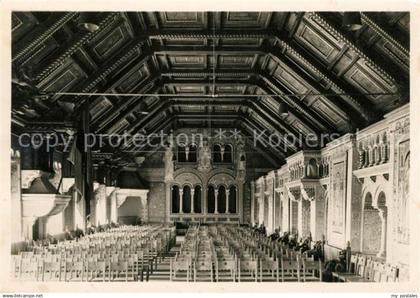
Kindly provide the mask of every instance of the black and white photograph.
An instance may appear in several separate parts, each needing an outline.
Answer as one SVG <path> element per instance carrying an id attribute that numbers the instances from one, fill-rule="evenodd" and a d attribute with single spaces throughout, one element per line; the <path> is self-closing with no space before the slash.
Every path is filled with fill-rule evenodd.
<path id="1" fill-rule="evenodd" d="M 55 9 L 38 5 L 33 9 L 13 9 L 8 12 L 8 48 L 9 61 L 2 71 L 10 71 L 10 77 L 3 78 L 10 89 L 10 104 L 1 110 L 10 127 L 2 127 L 3 154 L 10 163 L 1 177 L 11 184 L 1 188 L 7 202 L 4 212 L 10 214 L 10 223 L 2 220 L 2 230 L 10 234 L 6 257 L 11 259 L 2 268 L 7 279 L 16 284 L 44 285 L 51 282 L 84 288 L 93 284 L 99 290 L 113 284 L 135 285 L 139 292 L 150 284 L 222 286 L 263 288 L 266 284 L 276 291 L 289 284 L 298 284 L 309 289 L 318 285 L 333 286 L 339 291 L 349 283 L 378 288 L 378 284 L 414 284 L 418 277 L 418 222 L 419 200 L 410 189 L 410 130 L 410 114 L 414 113 L 410 79 L 410 46 L 419 41 L 411 36 L 415 16 L 410 9 L 390 10 L 377 5 L 376 9 L 328 10 L 255 9 L 193 10 L 180 5 L 179 10 L 117 9 Z"/>

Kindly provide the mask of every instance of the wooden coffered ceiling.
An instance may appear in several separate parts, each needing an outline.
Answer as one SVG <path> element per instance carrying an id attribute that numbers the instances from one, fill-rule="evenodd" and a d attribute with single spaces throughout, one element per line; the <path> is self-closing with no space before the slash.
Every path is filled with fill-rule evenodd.
<path id="1" fill-rule="evenodd" d="M 343 13 L 337 12 L 98 12 L 99 30 L 92 33 L 80 32 L 77 27 L 79 12 L 13 12 L 12 17 L 12 51 L 13 71 L 24 70 L 39 90 L 49 92 L 145 94 L 149 96 L 73 96 L 56 94 L 43 101 L 22 101 L 16 94 L 12 94 L 12 130 L 23 130 L 35 127 L 54 129 L 77 125 L 85 99 L 89 99 L 92 131 L 99 133 L 152 132 L 177 128 L 208 127 L 238 128 L 245 132 L 255 129 L 285 134 L 336 132 L 343 134 L 368 125 L 380 119 L 384 114 L 409 101 L 409 12 L 377 12 L 361 13 L 363 27 L 355 32 L 344 31 L 341 26 Z M 301 149 L 291 145 L 286 152 L 272 152 L 279 160 Z M 281 116 L 278 112 L 282 101 L 289 106 L 289 115 Z M 158 97 L 150 94 L 166 94 Z"/>

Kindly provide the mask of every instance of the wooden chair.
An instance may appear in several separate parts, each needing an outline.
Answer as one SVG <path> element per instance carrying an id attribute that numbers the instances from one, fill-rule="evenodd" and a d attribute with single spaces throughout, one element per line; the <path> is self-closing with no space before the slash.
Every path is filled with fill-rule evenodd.
<path id="1" fill-rule="evenodd" d="M 317 273 L 318 275 L 318 279 L 321 283 L 322 281 L 322 264 L 321 260 L 319 260 L 315 261 L 313 257 L 312 258 L 304 257 L 306 256 L 302 256 L 298 258 L 302 269 L 302 273 L 303 281 L 306 282 L 307 273 L 311 274 L 311 275 L 313 279 Z"/>
<path id="2" fill-rule="evenodd" d="M 385 269 L 386 279 L 385 281 L 388 282 L 396 282 L 398 278 L 398 268 L 389 264 L 388 263 Z"/>
<path id="3" fill-rule="evenodd" d="M 286 281 L 285 280 L 285 275 L 286 271 L 288 273 L 290 272 L 292 277 L 294 277 L 296 272 L 297 280 L 299 283 L 300 281 L 300 265 L 297 259 L 298 258 L 282 258 L 281 261 L 281 272 L 282 282 Z"/>
<path id="4" fill-rule="evenodd" d="M 101 280 L 104 282 L 106 281 L 106 269 L 107 265 L 105 261 L 99 261 L 97 262 L 87 262 L 86 270 L 87 278 L 88 281 Z M 90 279 L 89 277 L 90 274 Z"/>
<path id="5" fill-rule="evenodd" d="M 199 258 L 195 261 L 193 265 L 194 277 L 194 282 L 196 282 L 197 278 L 197 272 L 208 272 L 210 281 L 212 282 L 213 280 L 213 264 L 212 259 L 211 257 L 208 257 L 204 258 Z"/>
<path id="6" fill-rule="evenodd" d="M 39 262 L 37 259 L 33 258 L 22 258 L 21 261 L 19 275 L 19 279 L 28 280 L 34 280 L 38 281 L 39 280 L 40 266 Z"/>
<path id="7" fill-rule="evenodd" d="M 86 270 L 84 261 L 83 260 L 79 260 L 75 261 L 76 260 L 72 260 L 68 261 L 64 261 L 64 281 L 84 281 L 85 273 Z M 75 277 L 72 275 L 75 274 Z"/>
<path id="8" fill-rule="evenodd" d="M 348 282 L 371 282 L 374 280 L 370 279 L 371 271 L 371 266 L 375 263 L 368 262 L 368 260 L 366 256 L 362 255 L 358 255 L 357 258 L 357 262 L 355 268 L 355 273 L 353 274 L 348 274 L 342 275 L 343 277 L 343 281 Z"/>
<path id="9" fill-rule="evenodd" d="M 45 281 L 46 274 L 50 273 L 49 274 L 49 276 L 47 280 L 52 281 L 50 280 L 54 280 L 58 277 L 58 281 L 61 281 L 62 273 L 62 261 L 60 257 L 57 261 L 57 259 L 48 261 L 43 260 L 42 265 L 42 281 Z"/>
<path id="10" fill-rule="evenodd" d="M 334 280 L 345 282 L 346 277 L 353 275 L 357 275 L 356 274 L 358 267 L 358 258 L 356 254 L 352 254 L 350 258 L 350 263 L 347 272 L 332 272 L 333 281 Z"/>
<path id="11" fill-rule="evenodd" d="M 257 282 L 258 278 L 258 261 L 255 259 L 250 258 L 247 258 L 243 259 L 239 259 L 238 264 L 239 262 L 238 269 L 238 279 L 239 283 L 241 280 L 241 276 L 243 271 L 247 271 L 248 272 L 253 276 L 255 277 L 255 282 Z"/>
<path id="12" fill-rule="evenodd" d="M 260 261 L 260 267 L 259 265 L 260 271 L 260 282 L 264 281 L 263 280 L 263 272 L 266 271 L 271 272 L 272 276 L 272 278 L 274 278 L 274 274 L 276 274 L 276 282 L 279 282 L 280 272 L 279 268 L 280 266 L 279 259 L 271 258 L 267 257 L 265 258 L 261 258 Z"/>
<path id="13" fill-rule="evenodd" d="M 124 277 L 124 281 L 127 282 L 128 280 L 128 263 L 127 261 L 123 261 L 113 262 L 111 261 L 109 266 L 109 270 L 108 274 L 109 279 L 107 280 L 111 281 L 113 280 L 122 281 L 119 279 L 122 274 Z M 134 279 L 134 275 L 132 275 L 133 280 Z"/>
<path id="14" fill-rule="evenodd" d="M 181 258 L 175 259 L 171 258 L 170 263 L 170 281 L 173 281 L 174 278 L 176 278 L 176 273 L 179 271 L 185 271 L 186 273 L 186 281 L 188 282 L 190 281 L 191 265 L 191 258 Z"/>
<path id="15" fill-rule="evenodd" d="M 219 282 L 219 276 L 220 272 L 224 272 L 228 271 L 230 274 L 231 279 L 232 277 L 232 281 L 236 281 L 237 268 L 236 267 L 236 260 L 233 258 L 229 259 L 218 259 L 215 263 L 216 278 L 216 282 Z"/>

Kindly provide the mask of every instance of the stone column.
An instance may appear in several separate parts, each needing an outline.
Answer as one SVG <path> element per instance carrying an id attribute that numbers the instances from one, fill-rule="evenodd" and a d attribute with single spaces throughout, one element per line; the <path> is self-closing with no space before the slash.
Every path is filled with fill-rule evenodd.
<path id="1" fill-rule="evenodd" d="M 311 230 L 312 240 L 315 241 L 322 240 L 322 236 L 324 232 L 325 214 L 325 202 L 324 198 L 322 194 L 317 194 L 317 196 L 315 199 L 311 200 L 311 213 L 310 211 L 311 217 Z"/>
<path id="2" fill-rule="evenodd" d="M 147 195 L 142 195 L 140 198 L 142 207 L 143 215 L 142 213 L 143 221 L 147 223 L 149 220 L 148 204 Z"/>
<path id="3" fill-rule="evenodd" d="M 191 210 L 190 212 L 191 214 L 195 213 L 194 210 L 194 201 L 195 191 L 195 187 L 192 187 L 191 190 Z"/>
<path id="4" fill-rule="evenodd" d="M 368 165 L 369 167 L 374 165 L 374 151 L 372 146 L 369 146 L 368 149 Z"/>
<path id="5" fill-rule="evenodd" d="M 165 199 L 166 207 L 165 218 L 165 222 L 169 222 L 170 220 L 170 215 L 172 212 L 172 187 L 169 183 L 165 183 L 165 189 L 166 201 Z"/>
<path id="6" fill-rule="evenodd" d="M 387 230 L 387 211 L 386 207 L 380 207 L 382 208 L 378 208 L 379 212 L 379 215 L 381 219 L 381 234 L 380 247 L 377 257 L 384 258 L 385 258 L 386 254 L 386 246 L 387 238 L 386 240 Z"/>
<path id="7" fill-rule="evenodd" d="M 216 189 L 214 189 L 215 205 L 215 212 L 213 213 L 218 214 L 218 192 L 219 192 L 218 188 Z"/>
<path id="8" fill-rule="evenodd" d="M 303 235 L 303 217 L 302 219 L 303 211 L 303 205 L 302 198 L 300 198 L 297 203 L 298 203 L 298 207 L 297 222 L 298 237 L 302 237 Z"/>
<path id="9" fill-rule="evenodd" d="M 27 216 L 29 217 L 24 217 L 22 218 L 22 222 L 23 236 L 25 240 L 32 240 L 33 238 L 33 226 L 37 218 L 35 217 L 31 217 Z"/>
<path id="10" fill-rule="evenodd" d="M 244 214 L 243 209 L 244 188 L 244 184 L 243 181 L 240 181 L 237 187 L 236 192 L 237 193 L 236 206 L 237 213 L 240 217 L 240 223 L 243 223 Z"/>
<path id="11" fill-rule="evenodd" d="M 260 192 L 260 196 L 258 200 L 259 211 L 258 222 L 259 226 L 264 220 L 264 197 Z"/>
<path id="12" fill-rule="evenodd" d="M 281 227 L 281 232 L 285 232 L 290 231 L 289 218 L 290 217 L 289 210 L 290 206 L 289 205 L 289 200 L 285 192 L 280 192 L 280 200 L 283 207 L 282 210 L 282 222 L 280 223 Z"/>
<path id="13" fill-rule="evenodd" d="M 201 200 L 202 206 L 201 210 L 203 214 L 207 214 L 208 210 L 207 204 L 208 196 L 208 186 L 205 190 L 203 186 L 202 189 L 201 196 Z"/>
<path id="14" fill-rule="evenodd" d="M 179 190 L 180 206 L 179 213 L 182 214 L 183 214 L 183 188 L 181 187 L 180 186 Z"/>
<path id="15" fill-rule="evenodd" d="M 226 206 L 225 213 L 227 214 L 231 213 L 229 211 L 229 202 L 230 192 L 230 188 L 227 188 L 226 191 Z"/>
<path id="16" fill-rule="evenodd" d="M 274 192 L 270 192 L 268 196 L 267 195 L 268 203 L 268 221 L 266 224 L 267 230 L 267 234 L 269 234 L 273 232 L 274 230 L 274 217 L 273 219 L 275 207 L 274 204 Z"/>

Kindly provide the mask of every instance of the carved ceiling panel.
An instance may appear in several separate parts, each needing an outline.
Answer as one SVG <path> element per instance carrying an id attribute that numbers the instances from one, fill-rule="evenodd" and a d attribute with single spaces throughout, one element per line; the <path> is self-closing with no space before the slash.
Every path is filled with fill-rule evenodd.
<path id="1" fill-rule="evenodd" d="M 198 29 L 204 29 L 207 25 L 207 12 L 158 12 L 158 19 L 159 24 L 162 28 L 181 29 L 185 30 Z"/>
<path id="2" fill-rule="evenodd" d="M 410 18 L 408 12 L 368 12 L 362 14 L 363 27 L 357 32 L 347 32 L 340 26 L 343 16 L 342 12 L 181 12 L 98 12 L 99 30 L 91 35 L 78 29 L 79 12 L 14 12 L 11 17 L 13 71 L 28 69 L 27 76 L 34 81 L 40 90 L 50 92 L 155 93 L 158 96 L 92 96 L 90 103 L 91 125 L 96 132 L 149 131 L 176 126 L 183 128 L 201 128 L 210 125 L 236 127 L 248 130 L 257 129 L 280 133 L 319 134 L 326 131 L 350 132 L 357 127 L 362 128 L 380 119 L 385 112 L 392 110 L 409 100 L 409 32 Z M 13 121 L 23 127 L 32 125 L 33 121 L 63 120 L 56 116 L 66 114 L 76 125 L 79 121 L 85 96 L 72 97 L 55 95 L 43 102 L 44 107 L 30 106 L 23 107 L 19 96 L 13 94 Z M 274 156 L 284 156 L 299 149 L 290 145 L 286 154 L 271 149 Z M 289 111 L 287 116 L 279 116 L 280 102 L 286 103 Z M 246 95 L 273 95 L 249 99 Z M 62 107 L 68 104 L 75 106 L 64 111 Z M 210 103 L 206 96 L 215 94 Z M 369 93 L 388 93 L 381 95 Z"/>
<path id="3" fill-rule="evenodd" d="M 207 61 L 207 57 L 202 55 L 170 55 L 164 56 L 158 55 L 158 60 L 164 62 L 161 64 L 166 65 L 166 60 L 171 68 L 180 69 L 186 69 L 191 68 L 195 69 L 206 68 Z"/>
<path id="4" fill-rule="evenodd" d="M 245 27 L 263 29 L 267 27 L 270 21 L 271 13 L 269 12 L 252 12 L 238 11 L 236 12 L 226 12 L 222 13 L 223 17 L 222 18 L 222 23 L 224 28 L 241 28 Z"/>
<path id="5" fill-rule="evenodd" d="M 87 78 L 87 75 L 77 63 L 72 59 L 70 58 L 65 61 L 60 68 L 59 68 L 44 80 L 40 82 L 37 86 L 40 90 L 47 92 L 64 92 L 68 90 L 82 80 Z M 58 97 L 56 94 L 53 98 L 54 99 Z"/>
<path id="6" fill-rule="evenodd" d="M 131 38 L 129 32 L 129 30 L 126 23 L 124 23 L 103 34 L 94 40 L 90 43 L 93 52 L 98 60 L 103 60 L 107 58 L 117 51 L 121 47 L 127 43 Z"/>

